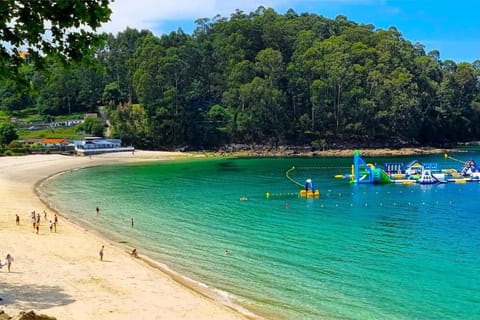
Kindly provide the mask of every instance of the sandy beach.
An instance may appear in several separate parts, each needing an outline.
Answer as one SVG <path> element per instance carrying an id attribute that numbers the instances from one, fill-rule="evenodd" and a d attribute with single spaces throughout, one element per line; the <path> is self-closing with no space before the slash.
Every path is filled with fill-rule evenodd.
<path id="1" fill-rule="evenodd" d="M 54 213 L 42 203 L 35 193 L 35 185 L 40 181 L 59 172 L 82 167 L 118 163 L 165 160 L 189 156 L 182 153 L 138 151 L 134 155 L 127 153 L 108 154 L 91 157 L 73 157 L 57 155 L 35 155 L 19 157 L 0 157 L 0 258 L 4 259 L 8 252 L 15 258 L 10 274 L 5 265 L 0 271 L 2 289 L 0 293 L 0 309 L 11 315 L 30 310 L 63 319 L 226 319 L 246 319 L 244 315 L 181 284 L 143 260 L 134 258 L 127 253 L 125 249 L 91 231 L 70 222 L 60 212 L 57 232 L 50 232 L 47 219 L 53 218 Z M 41 222 L 38 236 L 29 219 L 33 210 L 41 213 Z M 105 246 L 103 262 L 98 258 L 101 245 Z M 16 213 L 20 218 L 20 225 L 15 224 Z M 44 219 L 44 209 L 48 216 Z"/>

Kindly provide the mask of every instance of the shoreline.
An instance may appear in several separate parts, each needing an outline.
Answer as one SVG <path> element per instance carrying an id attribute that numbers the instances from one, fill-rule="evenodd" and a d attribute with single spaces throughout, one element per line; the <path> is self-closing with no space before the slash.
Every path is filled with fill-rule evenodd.
<path id="1" fill-rule="evenodd" d="M 162 262 L 153 259 L 147 255 L 142 253 L 137 256 L 137 261 L 162 273 L 188 290 L 192 291 L 210 300 L 218 303 L 245 317 L 245 319 L 262 319 L 262 317 L 245 308 L 240 304 L 225 297 L 215 292 L 206 284 L 199 282 L 179 273 Z M 124 251 L 129 257 L 133 247 L 113 233 L 107 233 L 97 229 L 93 226 L 89 225 L 80 219 L 72 219 L 69 213 L 62 213 L 56 208 L 54 208 L 43 191 L 44 190 L 43 183 L 49 179 L 54 178 L 69 171 L 69 170 L 56 173 L 39 181 L 35 184 L 34 191 L 39 199 L 51 212 L 55 213 L 60 217 L 64 219 L 69 223 L 99 238 L 103 239 L 111 245 Z M 136 248 L 143 252 L 141 246 Z M 78 170 L 83 168 L 70 169 L 73 170 Z"/>
<path id="2" fill-rule="evenodd" d="M 215 295 L 211 289 L 184 277 L 160 263 L 142 255 L 140 259 L 133 259 L 128 253 L 129 246 L 118 242 L 91 227 L 86 227 L 59 212 L 59 234 L 49 234 L 46 220 L 42 222 L 41 232 L 37 236 L 33 231 L 29 219 L 29 213 L 33 210 L 40 212 L 46 209 L 51 218 L 56 210 L 44 200 L 39 190 L 43 182 L 65 172 L 88 167 L 129 163 L 156 162 L 168 160 L 217 157 L 290 156 L 349 157 L 353 155 L 353 150 L 329 150 L 315 153 L 289 154 L 284 152 L 259 155 L 239 152 L 225 154 L 217 153 L 197 153 L 136 151 L 134 155 L 122 153 L 96 155 L 92 157 L 75 157 L 56 155 L 35 155 L 0 158 L 0 191 L 4 199 L 0 199 L 0 229 L 0 240 L 4 245 L 0 257 L 8 252 L 16 258 L 10 274 L 1 269 L 7 289 L 1 295 L 0 305 L 5 312 L 12 314 L 32 309 L 58 318 L 91 319 L 128 319 L 132 318 L 157 319 L 157 314 L 166 308 L 170 312 L 165 315 L 165 319 L 254 319 L 261 317 L 238 305 L 229 303 L 219 294 Z M 446 149 L 427 149 L 410 148 L 397 150 L 394 154 L 390 149 L 361 149 L 362 156 L 390 156 L 445 153 Z M 106 257 L 115 270 L 99 270 L 97 252 L 102 243 L 106 245 Z M 15 212 L 21 216 L 21 226 L 17 227 L 14 222 Z M 133 271 L 141 273 L 142 277 L 125 277 Z M 34 290 L 33 299 L 29 288 L 37 285 L 40 289 Z M 174 297 L 183 296 L 181 305 Z M 36 298 L 47 302 L 39 303 L 31 300 Z M 155 279 L 154 289 L 151 279 Z M 152 299 L 161 301 L 152 303 Z"/>
<path id="3" fill-rule="evenodd" d="M 206 153 L 207 156 L 230 157 L 287 157 L 291 156 L 296 157 L 353 157 L 354 150 L 359 150 L 362 156 L 367 157 L 407 156 L 437 154 L 452 152 L 461 152 L 457 149 L 451 149 L 427 147 L 421 147 L 398 148 L 394 149 L 390 148 L 367 148 L 351 149 L 347 148 L 339 149 L 331 149 L 312 151 L 299 148 L 281 147 L 274 149 L 263 148 L 244 150 Z"/>
<path id="4" fill-rule="evenodd" d="M 30 310 L 63 319 L 237 319 L 260 318 L 254 315 L 222 303 L 205 293 L 180 281 L 182 275 L 174 276 L 155 266 L 155 261 L 148 261 L 148 257 L 137 259 L 132 258 L 123 246 L 93 230 L 87 230 L 59 213 L 58 233 L 48 231 L 48 222 L 44 220 L 43 210 L 47 211 L 49 219 L 53 217 L 54 209 L 49 207 L 38 197 L 37 188 L 44 181 L 62 172 L 99 165 L 181 159 L 199 156 L 185 153 L 139 151 L 134 154 L 107 154 L 90 157 L 67 157 L 59 155 L 36 155 L 0 158 L 0 191 L 2 195 L 0 221 L 2 249 L 1 255 L 12 254 L 15 258 L 10 274 L 5 268 L 0 269 L 4 284 L 0 304 L 2 310 L 11 315 Z M 36 234 L 30 222 L 30 213 L 33 209 L 41 214 L 40 233 Z M 98 249 L 105 244 L 105 259 L 101 262 L 98 257 Z M 15 214 L 20 215 L 20 226 L 15 225 Z"/>

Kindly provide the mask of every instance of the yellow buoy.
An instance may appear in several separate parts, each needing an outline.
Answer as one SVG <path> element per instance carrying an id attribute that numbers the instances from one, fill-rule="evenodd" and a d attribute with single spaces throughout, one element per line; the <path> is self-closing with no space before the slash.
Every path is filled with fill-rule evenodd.
<path id="1" fill-rule="evenodd" d="M 300 197 L 305 198 L 318 198 L 320 195 L 320 191 L 318 189 L 313 192 L 310 190 L 305 190 L 303 189 L 299 191 L 299 193 Z"/>

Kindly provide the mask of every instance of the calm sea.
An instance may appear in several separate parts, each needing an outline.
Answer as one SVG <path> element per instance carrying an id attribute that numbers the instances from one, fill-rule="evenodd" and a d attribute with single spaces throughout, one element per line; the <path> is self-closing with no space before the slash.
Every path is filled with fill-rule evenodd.
<path id="1" fill-rule="evenodd" d="M 349 173 L 353 158 L 225 158 L 97 167 L 69 172 L 46 181 L 43 186 L 50 203 L 71 219 L 107 234 L 113 240 L 127 244 L 185 276 L 201 283 L 228 299 L 239 302 L 250 310 L 277 319 L 480 319 L 480 183 L 428 185 L 350 185 L 348 181 L 334 178 L 337 173 Z M 439 163 L 442 168 L 458 168 L 462 164 L 437 155 L 430 156 L 395 158 L 365 158 L 371 163 L 422 161 Z M 296 169 L 289 175 L 301 184 L 309 177 L 322 193 L 320 199 L 301 199 L 295 195 L 300 188 L 286 178 L 285 172 L 294 165 Z M 480 160 L 480 153 L 461 153 L 455 158 Z M 272 194 L 270 200 L 265 197 L 266 191 Z M 97 216 L 94 209 L 98 206 L 101 213 Z M 244 196 L 249 201 L 239 201 Z"/>

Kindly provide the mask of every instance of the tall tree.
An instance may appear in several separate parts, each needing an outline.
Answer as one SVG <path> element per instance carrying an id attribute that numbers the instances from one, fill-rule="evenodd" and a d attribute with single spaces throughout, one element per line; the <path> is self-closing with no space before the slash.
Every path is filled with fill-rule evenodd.
<path id="1" fill-rule="evenodd" d="M 93 0 L 89 1 L 77 0 L 57 0 L 53 1 L 35 0 L 24 1 L 16 0 L 2 0 L 0 8 L 0 76 L 10 77 L 18 74 L 18 67 L 26 61 L 31 61 L 38 65 L 42 63 L 45 56 L 56 56 L 64 61 L 77 60 L 88 57 L 100 40 L 100 36 L 94 32 L 101 24 L 108 21 L 111 13 L 109 6 L 111 0 Z M 87 27 L 92 28 L 90 32 Z"/>

